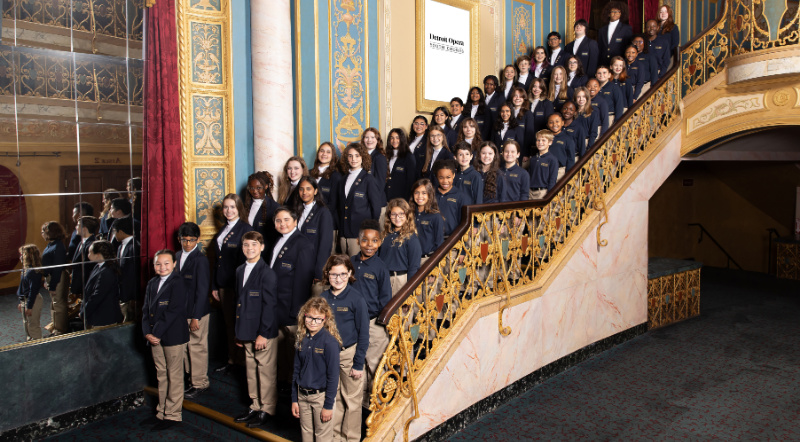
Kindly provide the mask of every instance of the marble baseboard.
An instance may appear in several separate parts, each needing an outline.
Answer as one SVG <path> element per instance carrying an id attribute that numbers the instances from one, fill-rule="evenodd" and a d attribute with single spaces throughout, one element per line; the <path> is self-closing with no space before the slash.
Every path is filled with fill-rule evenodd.
<path id="1" fill-rule="evenodd" d="M 107 418 L 115 414 L 134 409 L 144 405 L 144 391 L 138 391 L 121 397 L 66 413 L 6 431 L 0 434 L 0 441 L 39 440 L 86 425 L 93 422 Z"/>
<path id="2" fill-rule="evenodd" d="M 416 439 L 416 441 L 436 441 L 445 440 L 475 421 L 488 414 L 507 402 L 523 394 L 535 386 L 560 373 L 588 359 L 642 334 L 647 331 L 647 324 L 643 323 L 586 346 L 555 361 L 540 368 L 508 386 L 477 402 Z"/>

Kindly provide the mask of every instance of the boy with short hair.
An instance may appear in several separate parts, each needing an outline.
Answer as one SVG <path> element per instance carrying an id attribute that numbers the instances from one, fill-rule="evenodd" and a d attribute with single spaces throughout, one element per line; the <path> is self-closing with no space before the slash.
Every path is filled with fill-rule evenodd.
<path id="1" fill-rule="evenodd" d="M 500 198 L 502 202 L 523 201 L 529 199 L 530 179 L 529 173 L 519 166 L 518 162 L 520 155 L 520 145 L 514 140 L 507 140 L 502 151 L 503 161 L 503 165 L 498 171 L 504 175 L 505 180 L 505 184 Z"/>
<path id="2" fill-rule="evenodd" d="M 609 113 L 609 125 L 621 117 L 624 111 L 626 101 L 622 94 L 621 88 L 610 81 L 611 77 L 610 71 L 607 66 L 598 66 L 596 73 L 596 78 L 600 86 L 600 92 L 598 95 L 604 99 L 608 105 Z"/>
<path id="3" fill-rule="evenodd" d="M 276 413 L 277 401 L 277 355 L 278 327 L 274 312 L 277 308 L 277 278 L 274 272 L 260 257 L 265 247 L 263 237 L 259 232 L 251 231 L 242 235 L 242 251 L 247 261 L 236 269 L 236 287 L 238 296 L 235 327 L 236 345 L 245 349 L 245 359 L 248 393 L 252 403 L 248 412 L 235 418 L 235 422 L 246 423 L 249 428 L 261 426 Z"/>
<path id="4" fill-rule="evenodd" d="M 177 254 L 178 272 L 184 284 L 187 294 L 187 318 L 190 334 L 184 367 L 185 371 L 190 377 L 189 386 L 185 391 L 184 396 L 192 399 L 209 387 L 208 368 L 208 332 L 210 312 L 209 295 L 210 276 L 209 263 L 198 244 L 200 229 L 198 225 L 192 222 L 185 222 L 178 228 L 178 236 L 182 249 Z"/>
<path id="5" fill-rule="evenodd" d="M 547 192 L 555 186 L 559 169 L 558 164 L 558 160 L 554 154 L 549 152 L 549 148 L 553 142 L 554 136 L 550 130 L 544 129 L 537 132 L 536 137 L 536 146 L 538 151 L 537 155 L 531 158 L 530 171 L 530 199 L 534 200 L 543 198 Z"/>
<path id="6" fill-rule="evenodd" d="M 472 166 L 473 157 L 471 144 L 462 141 L 457 143 L 454 150 L 456 162 L 460 165 L 455 177 L 454 186 L 470 197 L 470 200 L 475 204 L 483 204 L 483 198 L 484 184 L 481 175 Z"/>
<path id="7" fill-rule="evenodd" d="M 454 182 L 457 168 L 454 160 L 450 159 L 444 160 L 437 160 L 434 165 L 433 170 L 438 182 L 438 186 L 436 190 L 436 198 L 439 206 L 440 212 L 445 221 L 445 237 L 448 237 L 458 225 L 461 219 L 461 211 L 462 207 L 472 204 L 469 196 L 454 186 Z"/>
<path id="8" fill-rule="evenodd" d="M 132 218 L 130 216 L 116 219 L 112 224 L 111 231 L 119 245 L 116 251 L 121 273 L 119 281 L 120 285 L 120 306 L 123 316 L 123 322 L 127 322 L 135 320 L 135 312 L 139 287 L 140 264 L 139 253 L 140 246 L 134 235 L 134 226 Z"/>
<path id="9" fill-rule="evenodd" d="M 560 179 L 565 173 L 565 172 L 573 167 L 575 163 L 575 152 L 576 152 L 574 139 L 567 132 L 563 131 L 563 119 L 560 114 L 554 113 L 548 119 L 548 129 L 553 133 L 554 137 L 551 147 L 558 161 L 559 166 L 557 178 Z"/>

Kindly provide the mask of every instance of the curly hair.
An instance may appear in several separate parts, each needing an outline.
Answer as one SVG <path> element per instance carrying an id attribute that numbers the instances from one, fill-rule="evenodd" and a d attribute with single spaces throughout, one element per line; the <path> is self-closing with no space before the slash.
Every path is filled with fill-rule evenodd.
<path id="1" fill-rule="evenodd" d="M 417 233 L 416 224 L 414 218 L 414 213 L 407 201 L 401 198 L 395 198 L 388 203 L 386 207 L 386 215 L 384 223 L 382 237 L 384 238 L 397 229 L 395 227 L 391 221 L 391 212 L 393 209 L 398 207 L 404 211 L 406 218 L 404 223 L 399 230 L 399 236 L 395 241 L 399 246 L 412 235 Z"/>
<path id="2" fill-rule="evenodd" d="M 359 142 L 350 142 L 346 147 L 343 152 L 341 159 L 343 175 L 345 175 L 350 172 L 351 168 L 347 159 L 348 152 L 352 149 L 354 149 L 358 152 L 361 157 L 362 162 L 361 167 L 364 171 L 370 172 L 372 164 L 371 161 L 371 157 L 368 152 L 365 146 Z"/>
<path id="3" fill-rule="evenodd" d="M 273 175 L 266 171 L 258 171 L 248 176 L 247 180 L 248 186 L 251 181 L 256 180 L 263 185 L 265 192 L 265 199 L 272 199 L 272 194 L 274 187 Z M 247 210 L 249 215 L 253 202 L 253 198 L 249 191 L 245 192 L 244 206 Z M 262 220 L 266 222 L 266 209 L 262 215 Z"/>
<path id="4" fill-rule="evenodd" d="M 294 346 L 297 351 L 302 351 L 302 342 L 307 332 L 305 324 L 305 317 L 309 312 L 314 311 L 321 315 L 325 316 L 324 328 L 342 345 L 342 341 L 335 322 L 335 315 L 332 309 L 325 299 L 318 296 L 316 296 L 309 299 L 301 308 L 297 316 L 297 327 Z"/>
<path id="5" fill-rule="evenodd" d="M 606 4 L 602 10 L 601 15 L 603 24 L 606 25 L 609 23 L 609 14 L 612 9 L 616 9 L 621 12 L 620 21 L 622 23 L 628 23 L 628 16 L 629 12 L 626 4 L 620 1 L 613 0 Z"/>
<path id="6" fill-rule="evenodd" d="M 38 247 L 34 244 L 25 244 L 18 249 L 21 256 L 21 260 L 23 267 L 23 269 L 27 271 L 29 269 L 42 267 L 41 255 Z M 36 272 L 43 273 L 37 269 Z"/>

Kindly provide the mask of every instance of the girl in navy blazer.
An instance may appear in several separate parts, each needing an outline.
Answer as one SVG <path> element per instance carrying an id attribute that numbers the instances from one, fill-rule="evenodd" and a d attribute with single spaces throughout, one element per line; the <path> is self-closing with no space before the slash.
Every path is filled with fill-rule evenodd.
<path id="1" fill-rule="evenodd" d="M 554 111 L 553 103 L 548 98 L 548 87 L 545 81 L 537 78 L 533 80 L 528 96 L 528 101 L 530 102 L 530 106 L 534 121 L 534 134 L 540 130 L 547 128 L 547 120 Z"/>
<path id="2" fill-rule="evenodd" d="M 509 101 L 513 92 L 514 87 L 517 86 L 517 71 L 514 65 L 508 64 L 503 69 L 500 73 L 500 79 L 501 83 L 498 87 L 498 89 L 503 95 L 505 101 Z"/>
<path id="3" fill-rule="evenodd" d="M 422 248 L 422 256 L 421 263 L 424 263 L 432 254 L 444 241 L 444 219 L 440 213 L 433 186 L 430 180 L 426 179 L 421 179 L 414 184 L 412 197 L 409 201 L 410 206 L 415 215 L 415 221 L 417 232 Z"/>
<path id="4" fill-rule="evenodd" d="M 42 338 L 42 330 L 40 326 L 40 318 L 43 301 L 42 291 L 44 291 L 43 282 L 43 273 L 36 269 L 42 267 L 41 257 L 38 248 L 35 244 L 26 244 L 19 248 L 20 258 L 23 267 L 21 276 L 21 280 L 17 292 L 17 296 L 19 301 L 18 310 L 22 313 L 24 328 L 27 336 L 26 340 L 28 341 Z"/>
<path id="5" fill-rule="evenodd" d="M 483 180 L 483 200 L 484 204 L 500 202 L 505 179 L 503 174 L 499 173 L 500 157 L 498 153 L 497 148 L 492 142 L 484 142 L 474 160 L 474 168 L 480 173 Z"/>
<path id="6" fill-rule="evenodd" d="M 350 143 L 345 150 L 344 158 L 348 173 L 340 182 L 334 197 L 331 208 L 340 237 L 340 245 L 342 252 L 350 256 L 360 252 L 358 244 L 358 235 L 361 222 L 366 219 L 379 219 L 382 206 L 382 201 L 385 196 L 374 177 L 367 172 L 371 166 L 371 157 L 361 143 Z"/>
<path id="7" fill-rule="evenodd" d="M 409 133 L 411 138 L 409 140 L 409 150 L 414 156 L 416 168 L 416 175 L 417 177 L 421 176 L 427 147 L 427 139 L 428 121 L 426 117 L 421 115 L 417 115 L 412 122 Z"/>
<path id="8" fill-rule="evenodd" d="M 566 82 L 566 70 L 561 66 L 556 66 L 553 70 L 551 74 L 548 96 L 548 100 L 553 104 L 554 109 L 556 112 L 560 111 L 560 106 L 570 98 L 570 92 Z"/>
<path id="9" fill-rule="evenodd" d="M 248 179 L 247 191 L 244 202 L 248 215 L 247 219 L 249 224 L 264 237 L 267 246 L 274 245 L 278 235 L 274 228 L 273 218 L 275 211 L 279 206 L 276 201 L 272 198 L 274 183 L 272 175 L 266 171 L 259 171 L 249 176 Z"/>
<path id="10" fill-rule="evenodd" d="M 301 204 L 295 210 L 299 217 L 298 224 L 298 229 L 307 238 L 314 248 L 314 277 L 312 295 L 319 295 L 323 290 L 322 277 L 322 270 L 328 258 L 333 253 L 334 241 L 334 227 L 333 218 L 331 213 L 321 196 L 317 182 L 312 177 L 302 177 L 298 185 L 298 193 Z"/>
<path id="11" fill-rule="evenodd" d="M 371 158 L 370 174 L 375 178 L 378 185 L 382 188 L 386 182 L 388 174 L 388 162 L 382 139 L 380 133 L 377 129 L 370 127 L 363 132 L 361 138 L 361 143 L 367 150 Z M 382 206 L 387 205 L 384 199 Z"/>
<path id="12" fill-rule="evenodd" d="M 319 187 L 320 193 L 327 206 L 330 205 L 332 192 L 336 189 L 338 183 L 342 176 L 337 167 L 339 160 L 337 152 L 332 143 L 326 141 L 320 145 L 317 151 L 313 168 L 309 171 L 309 175 L 317 180 Z"/>
<path id="13" fill-rule="evenodd" d="M 611 81 L 619 87 L 625 102 L 624 110 L 630 108 L 635 100 L 634 93 L 635 86 L 634 83 L 636 79 L 631 78 L 628 74 L 625 62 L 623 58 L 619 56 L 612 57 L 612 62 L 610 68 L 612 79 Z"/>
<path id="14" fill-rule="evenodd" d="M 159 420 L 152 430 L 166 429 L 182 420 L 182 406 L 184 395 L 183 368 L 186 344 L 189 340 L 186 305 L 187 301 L 186 289 L 178 273 L 174 272 L 175 256 L 171 250 L 161 249 L 154 255 L 154 265 L 156 276 L 148 282 L 143 308 L 142 331 L 151 349 L 157 373 L 159 393 L 156 418 Z"/>
<path id="15" fill-rule="evenodd" d="M 457 133 L 450 125 L 450 115 L 447 109 L 442 106 L 438 106 L 433 113 L 433 125 L 437 125 L 443 129 L 448 146 L 452 146 L 456 143 Z"/>
<path id="16" fill-rule="evenodd" d="M 566 60 L 565 65 L 567 72 L 567 86 L 572 90 L 578 87 L 584 86 L 588 80 L 588 78 L 585 73 L 580 58 L 574 55 L 570 55 Z"/>
<path id="17" fill-rule="evenodd" d="M 432 165 L 437 161 L 447 159 L 453 159 L 454 157 L 447 144 L 444 131 L 438 126 L 430 126 L 428 132 L 428 141 L 427 150 L 425 158 L 425 163 L 423 167 L 423 176 L 433 179 Z"/>
<path id="18" fill-rule="evenodd" d="M 224 373 L 231 368 L 236 354 L 234 343 L 235 305 L 236 301 L 235 278 L 237 267 L 244 262 L 241 246 L 241 240 L 244 233 L 254 230 L 246 221 L 247 213 L 242 201 L 237 194 L 232 193 L 225 196 L 222 203 L 222 209 L 226 224 L 210 243 L 210 252 L 213 259 L 211 286 L 212 290 L 212 295 L 216 300 L 221 302 L 223 317 L 225 321 L 228 340 L 228 365 L 216 369 Z M 240 216 L 246 217 L 242 220 Z"/>
<path id="19" fill-rule="evenodd" d="M 530 108 L 530 103 L 527 97 L 527 92 L 520 86 L 516 86 L 512 94 L 510 102 L 512 108 L 512 112 L 519 128 L 522 130 L 525 142 L 522 146 L 523 152 L 523 166 L 524 168 L 529 156 L 531 140 L 535 140 L 534 123 L 534 118 Z"/>
<path id="20" fill-rule="evenodd" d="M 481 88 L 475 86 L 470 89 L 468 95 L 468 102 L 465 107 L 466 116 L 469 116 L 477 122 L 482 139 L 490 139 L 494 118 L 493 114 L 485 102 L 485 96 Z"/>
<path id="21" fill-rule="evenodd" d="M 539 46 L 534 49 L 533 54 L 532 71 L 534 78 L 541 79 L 548 81 L 550 75 L 551 67 L 547 56 L 547 52 L 544 46 Z"/>
<path id="22" fill-rule="evenodd" d="M 311 297 L 311 287 L 315 272 L 315 249 L 311 241 L 302 233 L 298 229 L 298 214 L 290 208 L 283 206 L 276 211 L 274 223 L 277 231 L 281 234 L 281 238 L 268 255 L 269 259 L 268 264 L 276 274 L 277 280 L 277 296 L 276 319 L 279 327 L 287 327 L 296 325 L 296 317 L 300 307 Z"/>
<path id="23" fill-rule="evenodd" d="M 88 255 L 90 260 L 96 263 L 84 287 L 84 296 L 82 306 L 82 315 L 86 329 L 98 326 L 103 326 L 122 322 L 123 318 L 120 308 L 120 281 L 121 269 L 115 260 L 116 255 L 110 242 L 103 240 L 93 242 L 89 248 Z"/>
<path id="24" fill-rule="evenodd" d="M 409 150 L 407 137 L 404 130 L 400 128 L 394 128 L 389 133 L 388 139 L 389 145 L 388 152 L 390 173 L 384 189 L 387 202 L 396 198 L 402 198 L 407 199 L 411 193 L 411 187 L 416 179 L 416 164 L 415 159 Z"/>
<path id="25" fill-rule="evenodd" d="M 516 78 L 516 82 L 515 86 L 522 86 L 526 91 L 529 89 L 530 85 L 535 77 L 531 71 L 531 58 L 527 55 L 521 55 L 515 60 Z M 509 99 L 512 92 L 509 90 Z"/>
<path id="26" fill-rule="evenodd" d="M 43 224 L 42 229 L 42 236 L 48 243 L 42 254 L 42 266 L 51 268 L 45 272 L 45 286 L 49 291 L 52 300 L 51 307 L 51 314 L 53 322 L 52 332 L 56 335 L 69 332 L 68 315 L 68 304 L 69 278 L 66 265 L 67 259 L 67 252 L 64 243 L 65 233 L 63 228 L 57 221 L 50 221 Z"/>
<path id="27" fill-rule="evenodd" d="M 670 53 L 673 53 L 680 44 L 680 32 L 678 27 L 674 21 L 673 9 L 668 5 L 662 5 L 659 9 L 658 16 L 658 20 L 661 32 L 661 34 L 669 36 L 670 46 Z"/>
<path id="28" fill-rule="evenodd" d="M 504 145 L 507 140 L 514 140 L 518 142 L 520 146 L 524 146 L 524 128 L 520 127 L 516 118 L 513 117 L 513 112 L 511 108 L 508 104 L 503 104 L 498 109 L 498 116 L 494 124 L 494 129 L 491 141 L 495 143 L 495 145 Z"/>
<path id="29" fill-rule="evenodd" d="M 456 143 L 457 144 L 463 141 L 471 145 L 473 152 L 477 151 L 483 140 L 477 123 L 474 119 L 467 117 L 461 124 Z"/>
<path id="30" fill-rule="evenodd" d="M 283 172 L 279 180 L 278 189 L 278 201 L 279 205 L 295 206 L 296 202 L 296 194 L 295 189 L 299 179 L 303 176 L 310 175 L 304 159 L 298 156 L 293 156 L 288 159 L 283 168 Z"/>

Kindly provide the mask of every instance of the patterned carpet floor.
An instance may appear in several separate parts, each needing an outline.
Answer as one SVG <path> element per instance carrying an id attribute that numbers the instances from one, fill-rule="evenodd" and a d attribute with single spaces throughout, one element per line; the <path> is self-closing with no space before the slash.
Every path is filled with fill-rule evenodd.
<path id="1" fill-rule="evenodd" d="M 0 295 L 0 347 L 25 342 L 26 337 L 23 325 L 21 313 L 17 310 L 18 300 L 16 294 Z M 50 295 L 43 296 L 43 306 L 41 311 L 40 322 L 41 328 L 51 322 L 51 314 L 50 310 L 51 300 Z M 42 336 L 47 336 L 49 332 L 42 328 Z"/>

